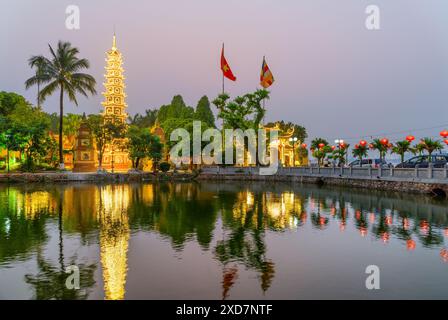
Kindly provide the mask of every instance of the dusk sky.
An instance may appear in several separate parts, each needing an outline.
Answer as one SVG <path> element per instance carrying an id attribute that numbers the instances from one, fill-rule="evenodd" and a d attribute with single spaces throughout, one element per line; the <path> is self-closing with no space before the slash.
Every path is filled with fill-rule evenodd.
<path id="1" fill-rule="evenodd" d="M 212 100 L 221 90 L 220 52 L 223 41 L 226 46 L 226 58 L 238 80 L 234 83 L 226 80 L 226 89 L 233 97 L 258 88 L 261 63 L 264 54 L 276 80 L 271 90 L 271 99 L 267 104 L 267 121 L 286 120 L 306 126 L 310 137 L 321 136 L 329 139 L 344 138 L 353 144 L 359 137 L 401 131 L 407 133 L 386 135 L 393 141 L 410 132 L 416 136 L 437 136 L 443 125 L 448 126 L 448 2 L 444 0 L 339 0 L 226 0 L 155 1 L 77 0 L 66 1 L 42 0 L 3 0 L 0 24 L 0 91 L 12 91 L 23 95 L 35 104 L 36 89 L 25 90 L 24 81 L 33 74 L 26 61 L 31 55 L 49 54 L 47 44 L 55 45 L 59 39 L 69 41 L 80 50 L 80 56 L 90 59 L 90 73 L 96 78 L 98 95 L 87 99 L 79 98 L 79 107 L 67 104 L 66 113 L 98 113 L 101 108 L 105 53 L 110 48 L 115 24 L 118 48 L 123 53 L 127 90 L 128 113 L 133 114 L 169 103 L 175 94 L 181 94 L 188 105 L 194 106 L 203 94 Z M 370 31 L 365 28 L 365 8 L 370 4 L 377 4 L 381 11 L 381 30 Z M 65 8 L 71 4 L 80 6 L 80 30 L 68 30 L 65 26 Z M 46 112 L 58 111 L 57 94 L 43 104 Z M 409 130 L 436 127 L 430 130 Z"/>

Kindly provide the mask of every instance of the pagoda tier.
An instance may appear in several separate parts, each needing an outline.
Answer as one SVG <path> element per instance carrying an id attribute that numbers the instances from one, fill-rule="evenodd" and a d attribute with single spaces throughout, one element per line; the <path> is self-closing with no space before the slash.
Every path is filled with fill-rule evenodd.
<path id="1" fill-rule="evenodd" d="M 107 121 L 113 117 L 118 121 L 125 123 L 128 116 L 126 110 L 127 109 L 125 89 L 126 88 L 124 83 L 125 77 L 123 76 L 124 70 L 122 66 L 123 62 L 121 53 L 117 48 L 115 35 L 114 34 L 112 47 L 106 54 L 105 80 L 103 84 L 105 88 L 103 93 L 104 99 L 102 103 L 103 108 L 103 114 Z M 126 140 L 124 139 L 116 139 L 110 144 L 106 145 L 103 160 L 103 168 L 107 170 L 116 171 L 126 171 L 131 168 L 132 164 L 127 150 L 123 150 L 120 146 L 124 145 Z"/>
<path id="2" fill-rule="evenodd" d="M 125 91 L 125 86 L 124 82 L 125 78 L 123 75 L 124 70 L 122 66 L 123 61 L 122 56 L 116 45 L 116 38 L 114 34 L 112 48 L 107 52 L 106 65 L 105 81 L 103 84 L 106 90 L 102 93 L 105 99 L 102 103 L 104 109 L 103 113 L 106 117 L 110 117 L 114 116 L 120 119 L 124 123 L 128 115 L 126 111 L 127 107 L 125 100 L 126 96 Z"/>

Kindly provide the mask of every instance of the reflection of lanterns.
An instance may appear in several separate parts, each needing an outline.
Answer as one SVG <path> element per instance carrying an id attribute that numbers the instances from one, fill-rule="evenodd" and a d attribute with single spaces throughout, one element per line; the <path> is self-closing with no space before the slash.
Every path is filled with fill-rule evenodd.
<path id="1" fill-rule="evenodd" d="M 390 141 L 386 138 L 382 138 L 380 141 L 381 144 L 385 146 L 388 146 L 389 142 Z"/>
<path id="2" fill-rule="evenodd" d="M 448 229 L 447 227 L 444 231 L 445 238 L 446 237 L 448 237 Z"/>
<path id="3" fill-rule="evenodd" d="M 408 230 L 409 228 L 409 223 L 408 218 L 404 218 L 403 221 L 403 226 L 404 230 Z"/>
<path id="4" fill-rule="evenodd" d="M 415 250 L 416 246 L 416 242 L 412 239 L 410 239 L 406 241 L 406 246 L 407 250 L 411 251 L 414 250 Z"/>
<path id="5" fill-rule="evenodd" d="M 448 131 L 446 130 L 444 130 L 440 132 L 440 136 L 444 137 L 442 138 L 447 138 L 448 136 Z"/>
<path id="6" fill-rule="evenodd" d="M 372 225 L 375 221 L 375 214 L 374 213 L 370 213 L 369 216 L 369 220 L 371 224 L 372 222 Z"/>
<path id="7" fill-rule="evenodd" d="M 365 227 L 361 227 L 359 230 L 362 237 L 365 237 L 367 234 L 367 228 Z"/>
<path id="8" fill-rule="evenodd" d="M 344 223 L 346 222 L 341 221 L 339 225 L 339 229 L 341 232 L 345 231 L 346 224 Z"/>
<path id="9" fill-rule="evenodd" d="M 364 147 L 368 144 L 367 143 L 365 140 L 361 140 L 359 143 L 359 146 L 360 144 L 363 148 Z"/>
<path id="10" fill-rule="evenodd" d="M 384 243 L 387 243 L 389 241 L 390 237 L 389 233 L 385 232 L 383 234 L 382 232 L 381 238 Z"/>
<path id="11" fill-rule="evenodd" d="M 385 221 L 387 225 L 392 225 L 392 217 L 390 216 L 386 216 Z"/>
<path id="12" fill-rule="evenodd" d="M 406 138 L 407 141 L 411 143 L 414 139 L 415 141 L 415 137 L 411 135 L 408 135 Z"/>
<path id="13" fill-rule="evenodd" d="M 429 223 L 427 221 L 423 220 L 420 223 L 420 232 L 424 234 L 427 234 L 429 230 Z"/>
<path id="14" fill-rule="evenodd" d="M 448 262 L 448 251 L 447 249 L 443 249 L 440 251 L 440 255 L 442 259 L 444 262 Z"/>

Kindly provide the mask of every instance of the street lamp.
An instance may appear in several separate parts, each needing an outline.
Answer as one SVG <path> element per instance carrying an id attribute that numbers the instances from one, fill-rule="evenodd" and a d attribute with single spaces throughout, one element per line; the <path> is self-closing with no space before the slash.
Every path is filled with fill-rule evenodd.
<path id="1" fill-rule="evenodd" d="M 293 146 L 293 166 L 295 166 L 295 147 L 296 143 L 298 140 L 298 138 L 296 137 L 293 137 L 289 138 L 289 141 L 292 142 Z"/>

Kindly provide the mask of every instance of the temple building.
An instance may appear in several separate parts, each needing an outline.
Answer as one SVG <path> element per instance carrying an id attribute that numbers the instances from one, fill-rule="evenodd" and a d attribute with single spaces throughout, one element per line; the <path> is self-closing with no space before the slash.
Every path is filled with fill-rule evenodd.
<path id="1" fill-rule="evenodd" d="M 125 86 L 124 82 L 125 78 L 123 75 L 124 70 L 122 66 L 123 62 L 121 52 L 117 49 L 116 37 L 114 34 L 112 47 L 106 54 L 105 81 L 104 83 L 105 91 L 103 92 L 104 100 L 102 104 L 104 108 L 102 113 L 105 117 L 106 121 L 118 121 L 125 123 L 128 116 L 126 109 L 127 109 L 127 105 L 125 101 L 126 96 L 125 91 Z M 132 163 L 129 158 L 128 153 L 123 147 L 125 141 L 124 139 L 120 139 L 107 146 L 104 154 L 103 163 L 103 168 L 112 171 L 127 171 L 132 167 Z"/>

